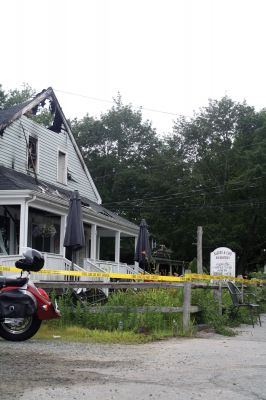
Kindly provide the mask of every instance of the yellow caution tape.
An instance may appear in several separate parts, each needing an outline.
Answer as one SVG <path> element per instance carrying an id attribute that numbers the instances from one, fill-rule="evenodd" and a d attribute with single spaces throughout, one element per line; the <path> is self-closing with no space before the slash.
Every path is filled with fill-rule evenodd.
<path id="1" fill-rule="evenodd" d="M 265 283 L 265 281 L 257 279 L 248 280 L 240 278 L 235 278 L 231 276 L 213 276 L 205 274 L 187 274 L 184 276 L 179 277 L 173 276 L 166 276 L 147 274 L 131 274 L 109 273 L 78 271 L 57 270 L 49 269 L 43 269 L 38 272 L 32 272 L 32 274 L 43 274 L 52 275 L 50 274 L 58 275 L 79 277 L 104 278 L 124 279 L 129 280 L 141 280 L 150 281 L 157 282 L 155 281 L 168 282 L 200 281 L 202 280 L 205 281 L 230 280 L 234 280 L 238 282 L 247 284 L 256 283 L 256 284 Z M 0 266 L 0 271 L 9 272 L 14 272 L 19 273 L 22 271 L 16 267 L 4 266 Z"/>

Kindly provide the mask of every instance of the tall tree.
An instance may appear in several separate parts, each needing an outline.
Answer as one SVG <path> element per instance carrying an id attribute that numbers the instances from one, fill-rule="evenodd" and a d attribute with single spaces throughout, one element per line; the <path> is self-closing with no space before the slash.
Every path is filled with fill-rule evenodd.
<path id="1" fill-rule="evenodd" d="M 197 225 L 204 225 L 205 262 L 208 263 L 209 251 L 218 246 L 226 245 L 236 251 L 240 261 L 247 248 L 252 246 L 249 236 L 256 237 L 257 231 L 257 223 L 252 217 L 254 210 L 251 210 L 249 202 L 251 197 L 246 187 L 248 180 L 239 182 L 241 159 L 235 150 L 239 141 L 250 142 L 255 131 L 261 125 L 261 119 L 258 113 L 251 107 L 244 103 L 237 103 L 224 96 L 220 101 L 210 101 L 209 106 L 203 109 L 190 120 L 182 118 L 177 121 L 174 128 L 174 135 L 169 141 L 170 146 L 176 148 L 190 167 L 191 171 L 188 190 L 192 195 L 186 200 L 189 207 L 186 220 L 193 221 L 193 228 L 195 233 Z M 237 198 L 246 191 L 243 201 L 239 202 Z M 239 263 L 239 269 L 243 270 L 244 266 Z M 247 215 L 247 221 L 243 216 Z M 186 237 L 190 237 L 187 232 Z"/>
<path id="2" fill-rule="evenodd" d="M 114 106 L 106 113 L 101 115 L 100 119 L 95 119 L 87 115 L 81 120 L 76 119 L 72 121 L 72 128 L 77 141 L 82 150 L 85 160 L 90 171 L 103 198 L 103 202 L 114 206 L 118 211 L 120 202 L 125 200 L 129 201 L 143 196 L 145 192 L 145 183 L 144 185 L 146 171 L 157 153 L 160 146 L 160 140 L 156 137 L 156 132 L 152 127 L 150 121 L 143 121 L 141 110 L 133 111 L 132 105 L 123 105 L 120 94 L 114 101 Z"/>
<path id="3" fill-rule="evenodd" d="M 5 92 L 5 95 L 3 104 L 4 108 L 8 108 L 14 105 L 22 103 L 28 100 L 36 94 L 36 91 L 29 85 L 25 83 L 24 83 L 21 90 L 17 89 L 12 89 Z"/>

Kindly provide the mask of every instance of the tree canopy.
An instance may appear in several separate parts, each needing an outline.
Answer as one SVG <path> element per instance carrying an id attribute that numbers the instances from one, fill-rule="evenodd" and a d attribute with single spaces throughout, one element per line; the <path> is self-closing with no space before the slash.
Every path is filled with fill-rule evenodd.
<path id="1" fill-rule="evenodd" d="M 266 238 L 264 233 L 265 219 L 262 215 L 265 211 L 265 185 L 263 171 L 266 160 L 264 148 L 265 140 L 265 113 L 256 111 L 244 102 L 238 103 L 227 97 L 217 100 L 210 100 L 209 105 L 201 109 L 190 120 L 182 116 L 175 121 L 172 134 L 165 138 L 159 137 L 149 122 L 142 120 L 141 110 L 135 113 L 130 105 L 123 105 L 119 96 L 111 110 L 96 120 L 88 116 L 79 121 L 73 121 L 73 128 L 90 170 L 103 197 L 103 201 L 106 206 L 136 222 L 145 217 L 150 225 L 150 230 L 159 242 L 171 247 L 179 259 L 190 260 L 196 255 L 196 232 L 198 224 L 204 228 L 204 261 L 208 266 L 210 252 L 218 246 L 227 246 L 236 251 L 239 273 L 263 264 L 264 253 L 262 249 L 266 246 Z"/>
<path id="2" fill-rule="evenodd" d="M 105 203 L 110 204 L 116 203 L 119 210 L 121 201 L 129 201 L 143 196 L 145 192 L 145 185 L 142 183 L 145 179 L 145 172 L 156 157 L 159 151 L 160 142 L 156 135 L 156 131 L 152 127 L 150 122 L 142 120 L 141 110 L 134 111 L 131 105 L 123 105 L 120 94 L 114 101 L 114 106 L 106 113 L 101 115 L 100 119 L 95 119 L 87 115 L 80 120 L 75 119 L 71 122 L 72 128 L 78 144 L 82 151 L 84 158 Z"/>

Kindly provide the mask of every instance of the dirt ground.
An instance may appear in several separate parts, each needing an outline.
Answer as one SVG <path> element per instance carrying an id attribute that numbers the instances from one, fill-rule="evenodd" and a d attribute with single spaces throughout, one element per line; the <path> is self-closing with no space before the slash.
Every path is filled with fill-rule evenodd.
<path id="1" fill-rule="evenodd" d="M 266 400 L 266 314 L 262 319 L 262 327 L 256 325 L 254 329 L 250 326 L 243 325 L 238 330 L 239 334 L 235 337 L 224 337 L 208 332 L 200 332 L 196 338 L 175 338 L 142 345 L 67 344 L 57 339 L 50 341 L 42 341 L 34 339 L 21 343 L 12 343 L 0 339 L 0 400 L 21 400 L 78 399 L 109 400 L 116 399 L 125 400 L 168 399 L 241 400 Z"/>

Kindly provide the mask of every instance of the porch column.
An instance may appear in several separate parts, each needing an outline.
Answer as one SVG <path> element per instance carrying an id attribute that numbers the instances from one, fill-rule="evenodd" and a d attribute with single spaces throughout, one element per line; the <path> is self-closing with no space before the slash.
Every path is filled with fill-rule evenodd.
<path id="1" fill-rule="evenodd" d="M 97 240 L 97 226 L 96 224 L 92 224 L 91 227 L 91 251 L 90 253 L 91 257 L 89 257 L 93 260 L 96 260 L 96 256 L 97 254 L 96 250 Z"/>
<path id="2" fill-rule="evenodd" d="M 171 263 L 169 266 L 169 275 L 171 276 L 173 274 L 172 265 Z"/>
<path id="3" fill-rule="evenodd" d="M 115 234 L 115 263 L 119 264 L 120 260 L 120 231 L 116 231 Z"/>
<path id="4" fill-rule="evenodd" d="M 97 235 L 97 239 L 96 252 L 96 259 L 99 260 L 100 258 L 100 245 L 101 239 L 100 235 Z"/>
<path id="5" fill-rule="evenodd" d="M 62 215 L 60 221 L 60 247 L 59 251 L 62 256 L 65 257 L 66 248 L 63 246 L 65 233 L 66 225 L 67 216 L 66 215 Z"/>
<path id="6" fill-rule="evenodd" d="M 137 243 L 138 237 L 135 237 L 135 245 L 134 258 L 135 256 L 136 249 L 137 247 Z M 139 264 L 136 260 L 134 263 L 135 267 L 135 269 L 138 269 Z"/>
<path id="7" fill-rule="evenodd" d="M 20 230 L 19 249 L 19 254 L 22 254 L 23 248 L 27 247 L 28 226 L 28 205 L 26 201 L 23 201 L 20 206 Z"/>

